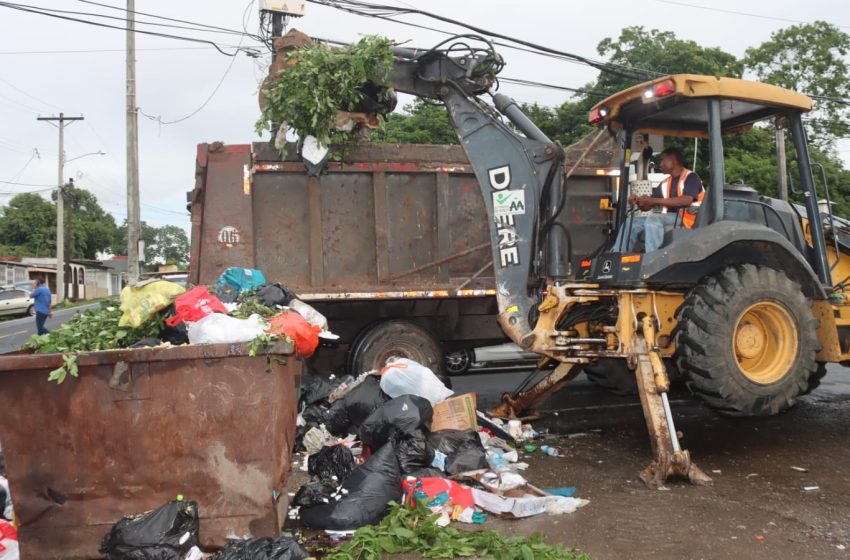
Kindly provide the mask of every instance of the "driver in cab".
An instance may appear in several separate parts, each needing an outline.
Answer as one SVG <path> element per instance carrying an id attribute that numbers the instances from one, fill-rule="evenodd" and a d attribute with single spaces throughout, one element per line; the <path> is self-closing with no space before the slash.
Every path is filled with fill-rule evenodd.
<path id="1" fill-rule="evenodd" d="M 651 196 L 631 196 L 628 201 L 643 211 L 653 211 L 649 215 L 642 217 L 632 217 L 631 224 L 624 226 L 629 230 L 627 252 L 634 252 L 639 232 L 644 231 L 644 246 L 647 253 L 659 249 L 662 244 L 666 226 L 673 227 L 679 224 L 688 229 L 692 228 L 696 220 L 696 215 L 705 193 L 702 181 L 698 174 L 684 167 L 682 153 L 679 149 L 670 147 L 661 153 L 660 165 L 662 172 L 668 174 L 668 178 L 653 189 Z"/>

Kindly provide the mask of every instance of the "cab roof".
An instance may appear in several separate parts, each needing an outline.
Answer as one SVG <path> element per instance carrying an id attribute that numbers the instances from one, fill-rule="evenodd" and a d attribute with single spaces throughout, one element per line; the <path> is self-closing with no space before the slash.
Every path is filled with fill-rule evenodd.
<path id="1" fill-rule="evenodd" d="M 755 122 L 783 114 L 788 110 L 806 112 L 812 110 L 812 99 L 806 95 L 769 84 L 739 79 L 689 74 L 677 74 L 663 77 L 636 85 L 610 96 L 593 107 L 589 114 L 589 122 L 596 125 L 610 125 L 615 128 L 627 128 L 645 133 L 676 136 L 707 137 L 708 108 L 705 98 L 721 98 L 721 110 L 722 132 L 726 134 L 747 130 Z"/>

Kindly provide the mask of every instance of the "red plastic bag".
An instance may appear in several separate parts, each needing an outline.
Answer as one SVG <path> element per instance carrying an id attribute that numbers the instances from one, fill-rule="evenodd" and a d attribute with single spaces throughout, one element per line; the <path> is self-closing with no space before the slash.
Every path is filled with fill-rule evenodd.
<path id="1" fill-rule="evenodd" d="M 207 286 L 197 286 L 176 298 L 175 303 L 176 315 L 166 320 L 167 325 L 173 327 L 177 325 L 182 321 L 189 322 L 195 322 L 215 312 L 227 313 L 227 309 L 221 301 L 215 296 L 210 293 Z"/>
<path id="2" fill-rule="evenodd" d="M 276 335 L 285 335 L 292 339 L 295 343 L 296 352 L 299 356 L 306 357 L 312 356 L 319 344 L 319 335 L 321 328 L 312 325 L 305 320 L 299 313 L 287 311 L 272 317 L 269 321 L 270 326 L 266 332 Z"/>

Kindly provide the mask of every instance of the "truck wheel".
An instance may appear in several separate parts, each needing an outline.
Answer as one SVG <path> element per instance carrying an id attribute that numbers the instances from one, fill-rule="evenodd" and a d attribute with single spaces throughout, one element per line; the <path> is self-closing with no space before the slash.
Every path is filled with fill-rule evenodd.
<path id="1" fill-rule="evenodd" d="M 631 396 L 637 394 L 637 386 L 635 372 L 629 369 L 625 359 L 609 358 L 602 358 L 591 364 L 584 365 L 583 370 L 590 381 L 603 388 L 611 393 L 621 396 Z"/>
<path id="2" fill-rule="evenodd" d="M 468 372 L 473 362 L 474 357 L 472 351 L 468 349 L 463 349 L 458 351 L 449 353 L 445 355 L 445 367 L 448 373 L 452 375 L 461 375 Z"/>
<path id="3" fill-rule="evenodd" d="M 364 372 L 383 368 L 390 357 L 404 357 L 420 363 L 433 371 L 447 387 L 451 388 L 451 383 L 444 375 L 440 345 L 429 332 L 413 323 L 401 320 L 389 320 L 369 327 L 356 338 L 350 350 L 349 361 L 349 373 L 356 376 Z"/>
<path id="4" fill-rule="evenodd" d="M 819 368 L 814 356 L 821 349 L 816 334 L 818 322 L 813 315 L 810 303 L 801 291 L 801 287 L 781 272 L 768 268 L 748 264 L 726 268 L 714 275 L 707 277 L 689 293 L 677 313 L 676 350 L 677 365 L 686 378 L 688 387 L 707 404 L 725 414 L 737 416 L 769 416 L 784 411 L 795 404 L 795 399 L 809 388 L 810 380 Z"/>

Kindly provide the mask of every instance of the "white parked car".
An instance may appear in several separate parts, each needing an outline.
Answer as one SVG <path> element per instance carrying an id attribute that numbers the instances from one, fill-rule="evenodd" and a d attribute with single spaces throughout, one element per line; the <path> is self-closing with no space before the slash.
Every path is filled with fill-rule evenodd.
<path id="1" fill-rule="evenodd" d="M 12 287 L 10 288 L 0 289 L 0 316 L 13 315 L 35 315 L 34 301 L 29 290 Z"/>

